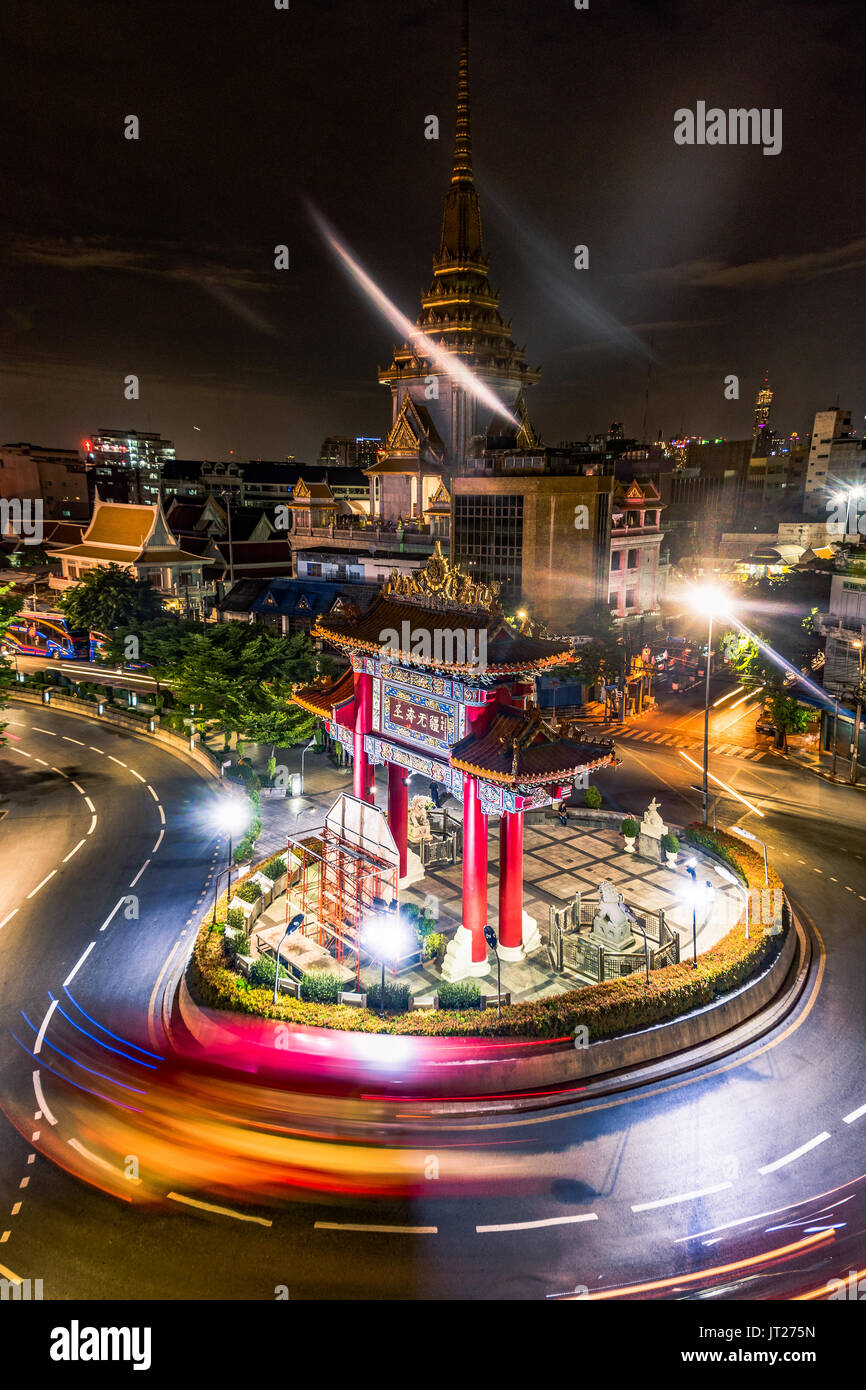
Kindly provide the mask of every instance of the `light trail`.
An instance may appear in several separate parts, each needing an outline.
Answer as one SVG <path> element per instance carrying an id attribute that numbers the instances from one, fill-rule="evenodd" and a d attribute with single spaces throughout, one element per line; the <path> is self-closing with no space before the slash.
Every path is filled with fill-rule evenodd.
<path id="1" fill-rule="evenodd" d="M 743 690 L 744 686 L 740 685 L 724 695 L 714 702 L 712 707 L 716 708 L 732 698 Z"/>
<path id="2" fill-rule="evenodd" d="M 458 356 L 439 347 L 398 309 L 361 266 L 338 237 L 336 231 L 318 210 L 308 203 L 309 213 L 323 238 L 339 258 L 347 272 L 378 310 L 404 339 L 413 346 L 421 357 L 433 363 L 439 373 L 450 378 L 467 395 L 475 399 L 519 429 L 521 424 L 497 396 L 477 378 L 467 365 Z"/>
<path id="3" fill-rule="evenodd" d="M 765 689 L 765 685 L 764 684 L 751 689 L 731 706 L 732 711 L 755 696 Z"/>
<path id="4" fill-rule="evenodd" d="M 730 795 L 743 804 L 760 818 L 765 818 L 764 813 L 744 797 L 709 771 L 707 777 L 721 787 Z M 703 775 L 703 767 L 682 750 L 680 750 L 680 755 Z"/>

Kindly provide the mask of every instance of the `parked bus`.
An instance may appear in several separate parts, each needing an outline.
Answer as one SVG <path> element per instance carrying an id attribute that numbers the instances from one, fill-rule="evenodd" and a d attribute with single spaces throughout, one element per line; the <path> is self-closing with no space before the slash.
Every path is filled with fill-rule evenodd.
<path id="1" fill-rule="evenodd" d="M 3 645 L 8 652 L 22 656 L 44 656 L 69 660 L 96 661 L 103 657 L 106 638 L 103 634 L 85 629 L 72 629 L 61 613 L 46 611 L 22 612 L 9 626 L 3 640 Z"/>

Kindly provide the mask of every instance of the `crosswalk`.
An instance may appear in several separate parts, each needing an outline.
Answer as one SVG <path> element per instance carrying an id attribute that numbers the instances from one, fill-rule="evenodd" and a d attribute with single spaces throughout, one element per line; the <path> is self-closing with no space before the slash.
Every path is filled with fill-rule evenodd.
<path id="1" fill-rule="evenodd" d="M 610 730 L 612 737 L 621 741 L 636 741 L 685 750 L 703 749 L 703 743 L 690 739 L 685 739 L 669 732 L 636 729 L 621 725 Z M 730 757 L 755 762 L 764 760 L 767 755 L 766 749 L 748 749 L 738 745 L 717 743 L 710 743 L 709 750 L 712 755 Z"/>

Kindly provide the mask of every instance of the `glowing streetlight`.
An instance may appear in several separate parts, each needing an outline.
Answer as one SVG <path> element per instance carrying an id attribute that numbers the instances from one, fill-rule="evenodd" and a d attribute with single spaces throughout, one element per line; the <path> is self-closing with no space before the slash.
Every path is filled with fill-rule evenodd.
<path id="1" fill-rule="evenodd" d="M 703 885 L 698 885 L 696 877 L 697 863 L 696 858 L 692 858 L 686 862 L 686 869 L 691 881 L 686 887 L 683 894 L 686 901 L 691 904 L 692 914 L 693 944 L 693 968 L 697 968 L 697 936 L 696 921 L 698 907 L 705 908 L 704 921 L 707 918 L 714 894 L 713 886 L 708 879 Z"/>
<path id="2" fill-rule="evenodd" d="M 235 797 L 230 796 L 222 798 L 214 817 L 215 823 L 219 829 L 228 835 L 228 852 L 227 865 L 218 870 L 215 880 L 215 889 L 212 919 L 212 924 L 216 924 L 216 913 L 220 882 L 223 874 L 228 870 L 229 877 L 228 886 L 230 890 L 232 863 L 232 849 L 233 839 L 241 837 L 250 823 L 250 812 L 247 803 Z"/>
<path id="3" fill-rule="evenodd" d="M 399 957 L 404 935 L 400 926 L 397 901 L 393 899 L 389 905 L 383 899 L 376 897 L 373 900 L 374 913 L 364 926 L 364 938 L 373 955 L 380 960 L 381 968 L 380 1016 L 385 1014 L 385 973 L 386 963 L 396 961 Z"/>
<path id="4" fill-rule="evenodd" d="M 730 596 L 720 587 L 713 585 L 698 585 L 690 592 L 689 601 L 695 612 L 707 616 L 708 624 L 708 635 L 705 680 L 704 745 L 702 796 L 704 824 L 708 824 L 709 816 L 708 764 L 709 736 L 710 685 L 712 662 L 712 636 L 714 619 L 731 615 L 733 606 Z"/>

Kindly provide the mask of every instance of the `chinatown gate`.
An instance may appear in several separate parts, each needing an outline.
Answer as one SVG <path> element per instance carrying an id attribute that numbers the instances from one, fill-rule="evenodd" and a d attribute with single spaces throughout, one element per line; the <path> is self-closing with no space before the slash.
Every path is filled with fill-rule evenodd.
<path id="1" fill-rule="evenodd" d="M 613 743 L 590 738 L 541 714 L 534 704 L 536 676 L 545 669 L 574 660 L 569 645 L 521 633 L 508 624 L 492 589 L 475 582 L 442 556 L 438 547 L 423 570 L 411 576 L 394 575 L 364 615 L 321 619 L 312 633 L 349 657 L 352 668 L 333 680 L 293 691 L 294 702 L 323 720 L 328 732 L 353 758 L 353 796 L 373 804 L 376 765 L 387 765 L 387 819 L 400 856 L 400 876 L 405 880 L 408 867 L 408 775 L 416 772 L 463 803 L 462 923 L 448 948 L 441 973 L 449 980 L 486 974 L 489 966 L 484 930 L 487 921 L 488 823 L 493 815 L 501 820 L 499 876 L 499 956 L 504 960 L 517 961 L 541 944 L 535 921 L 523 912 L 523 817 L 526 810 L 544 807 L 587 785 L 591 771 L 614 762 Z"/>

